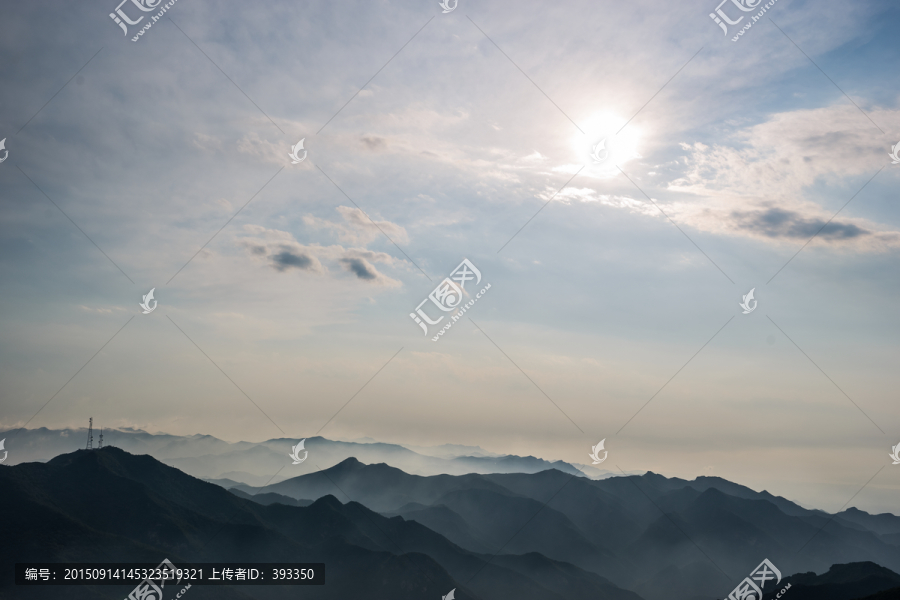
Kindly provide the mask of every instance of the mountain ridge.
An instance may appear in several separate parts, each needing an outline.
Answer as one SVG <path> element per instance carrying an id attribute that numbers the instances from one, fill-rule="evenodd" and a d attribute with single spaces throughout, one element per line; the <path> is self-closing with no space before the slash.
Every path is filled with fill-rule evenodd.
<path id="1" fill-rule="evenodd" d="M 278 471 L 285 456 L 298 441 L 292 438 L 275 438 L 259 442 L 229 442 L 207 435 L 177 436 L 163 433 L 152 434 L 139 429 L 104 429 L 107 445 L 119 447 L 135 454 L 148 454 L 187 473 L 203 479 L 235 479 L 246 485 L 263 485 L 276 473 L 276 482 L 282 478 Z M 575 475 L 601 477 L 613 474 L 586 467 L 582 470 L 564 461 L 550 461 L 532 456 L 496 455 L 476 447 L 445 444 L 431 448 L 431 453 L 439 455 L 420 454 L 403 445 L 375 441 L 347 442 L 315 436 L 306 438 L 306 447 L 316 458 L 317 465 L 322 468 L 330 467 L 350 457 L 362 457 L 368 463 L 385 462 L 410 473 L 426 475 L 504 472 L 538 472 L 552 467 Z M 53 456 L 82 448 L 88 431 L 79 429 L 51 430 L 46 428 L 28 429 L 17 428 L 0 432 L 0 436 L 6 437 L 10 458 L 9 464 L 48 460 Z M 474 456 L 465 453 L 474 450 Z"/>
<path id="2" fill-rule="evenodd" d="M 380 512 L 419 520 L 472 552 L 512 536 L 503 551 L 523 555 L 533 551 L 598 574 L 649 599 L 664 598 L 667 578 L 695 586 L 697 594 L 712 597 L 732 582 L 724 573 L 749 572 L 766 555 L 787 571 L 823 570 L 835 562 L 871 561 L 900 570 L 900 544 L 857 523 L 844 523 L 839 517 L 800 506 L 719 478 L 706 478 L 696 482 L 654 474 L 598 480 L 575 477 L 553 469 L 533 474 L 484 474 L 426 476 L 412 475 L 386 465 L 366 465 L 353 458 L 317 474 L 301 475 L 270 486 L 245 491 L 269 491 L 310 500 L 333 489 L 343 490 L 349 497 Z M 508 517 L 529 521 L 529 528 L 517 534 Z M 890 515 L 877 520 L 882 529 L 894 526 Z M 468 530 L 458 528 L 457 517 L 467 524 Z M 736 496 L 712 486 L 719 485 Z M 861 510 L 856 517 L 867 519 Z M 703 583 L 688 583 L 699 578 Z"/>
<path id="3" fill-rule="evenodd" d="M 413 599 L 443 595 L 455 587 L 459 600 L 475 600 L 492 596 L 489 591 L 501 589 L 524 600 L 560 600 L 569 599 L 642 600 L 638 595 L 620 588 L 599 576 L 542 556 L 527 559 L 542 565 L 540 573 L 530 577 L 519 556 L 506 555 L 503 565 L 492 563 L 493 556 L 468 552 L 420 523 L 400 517 L 387 518 L 352 500 L 343 503 L 329 493 L 307 506 L 265 505 L 239 497 L 230 491 L 181 472 L 147 455 L 133 455 L 112 446 L 92 451 L 82 450 L 55 457 L 46 463 L 27 463 L 0 469 L 0 527 L 13 533 L 17 544 L 0 547 L 0 560 L 6 562 L 155 562 L 167 557 L 175 564 L 222 561 L 263 562 L 326 562 L 326 586 L 304 588 L 305 597 L 352 597 Z M 293 598 L 297 591 L 279 586 L 235 589 L 197 586 L 190 596 L 200 598 Z M 65 595 L 70 598 L 123 598 L 128 588 L 77 586 Z M 57 598 L 59 589 L 32 588 L 26 593 L 33 598 Z M 11 593 L 11 572 L 0 577 L 0 595 Z M 566 572 L 566 577 L 552 577 L 552 572 Z M 357 466 L 351 462 L 343 467 L 348 471 Z"/>

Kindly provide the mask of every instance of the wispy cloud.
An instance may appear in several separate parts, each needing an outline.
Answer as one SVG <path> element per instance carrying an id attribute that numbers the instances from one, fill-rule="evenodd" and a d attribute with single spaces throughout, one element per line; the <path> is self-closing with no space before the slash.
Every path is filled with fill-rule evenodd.
<path id="1" fill-rule="evenodd" d="M 693 201 L 669 201 L 663 208 L 688 224 L 702 230 L 791 242 L 810 238 L 818 232 L 817 242 L 867 251 L 877 251 L 900 246 L 900 233 L 888 225 L 844 214 L 836 215 L 816 201 L 816 185 L 843 186 L 848 200 L 857 189 L 849 189 L 859 178 L 874 174 L 888 161 L 883 140 L 871 132 L 854 106 L 841 105 L 772 114 L 764 122 L 741 129 L 730 136 L 731 145 L 724 140 L 711 146 L 699 142 L 681 144 L 686 153 L 684 174 L 669 183 L 667 190 L 693 196 Z M 878 117 L 887 123 L 900 122 L 900 110 L 878 110 Z"/>
<path id="2" fill-rule="evenodd" d="M 386 220 L 370 220 L 359 208 L 344 206 L 336 207 L 343 220 L 339 222 L 331 221 L 309 215 L 303 217 L 304 224 L 313 229 L 326 231 L 332 233 L 342 242 L 362 246 L 367 245 L 385 234 L 398 244 L 409 244 L 409 237 L 404 227 Z"/>

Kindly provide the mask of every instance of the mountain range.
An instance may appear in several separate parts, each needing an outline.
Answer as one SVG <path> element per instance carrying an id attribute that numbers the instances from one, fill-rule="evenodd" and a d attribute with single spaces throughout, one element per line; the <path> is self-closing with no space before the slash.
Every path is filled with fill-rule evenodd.
<path id="1" fill-rule="evenodd" d="M 896 536 L 900 518 L 891 514 L 871 515 L 853 508 L 835 515 L 801 507 L 787 499 L 756 491 L 720 478 L 702 477 L 690 481 L 653 474 L 593 480 L 554 470 L 533 474 L 485 474 L 417 476 L 384 464 L 367 465 L 351 458 L 330 469 L 300 476 L 261 488 L 239 485 L 234 487 L 246 493 L 273 493 L 299 500 L 313 501 L 327 495 L 358 502 L 386 516 L 417 521 L 470 552 L 490 552 L 500 548 L 511 554 L 538 553 L 598 574 L 651 600 L 670 597 L 672 587 L 711 599 L 732 581 L 732 588 L 766 556 L 786 572 L 827 570 L 832 564 L 869 561 L 900 571 L 900 546 Z"/>
<path id="2" fill-rule="evenodd" d="M 494 556 L 468 552 L 416 521 L 384 517 L 356 502 L 342 503 L 329 494 L 306 506 L 264 505 L 241 498 L 219 486 L 194 478 L 149 456 L 135 456 L 112 446 L 92 451 L 82 450 L 56 457 L 46 463 L 27 463 L 0 469 L 0 523 L 6 543 L 0 546 L 0 561 L 7 566 L 17 562 L 159 562 L 166 557 L 177 566 L 203 562 L 325 562 L 326 585 L 302 588 L 303 598 L 360 598 L 409 600 L 442 597 L 454 588 L 457 600 L 512 597 L 528 600 L 640 600 L 640 596 L 618 587 L 602 577 L 539 554 Z M 27 598 L 122 599 L 133 586 L 14 587 L 11 568 L 0 579 L 0 598 Z M 236 599 L 240 598 L 279 599 L 296 598 L 299 591 L 288 586 L 192 586 L 190 598 Z"/>
<path id="3" fill-rule="evenodd" d="M 895 588 L 900 567 L 900 518 L 891 514 L 873 515 L 852 508 L 832 516 L 719 478 L 703 477 L 690 481 L 653 474 L 593 480 L 552 468 L 541 472 L 421 476 L 384 464 L 365 464 L 354 458 L 261 488 L 232 481 L 219 486 L 193 477 L 148 456 L 136 456 L 114 447 L 63 454 L 45 463 L 27 463 L 0 469 L 0 524 L 8 542 L 0 549 L 3 564 L 28 561 L 69 562 L 158 562 L 166 557 L 176 564 L 223 561 L 325 562 L 327 585 L 302 589 L 304 597 L 441 598 L 454 588 L 456 599 L 511 599 L 710 600 L 724 597 L 766 557 L 784 573 L 792 595 L 808 588 L 829 600 L 850 600 Z M 194 587 L 191 597 L 278 599 L 297 596 L 292 588 Z M 0 583 L 0 597 L 56 598 L 58 588 L 11 590 L 8 572 Z M 119 598 L 129 589 L 73 587 L 64 589 L 67 598 Z"/>
<path id="4" fill-rule="evenodd" d="M 331 467 L 352 456 L 369 464 L 383 462 L 412 473 L 421 475 L 483 473 L 535 473 L 552 468 L 568 473 L 595 478 L 614 476 L 612 472 L 585 465 L 546 460 L 530 456 L 502 455 L 486 451 L 476 446 L 448 444 L 430 447 L 412 446 L 384 443 L 369 439 L 354 441 L 336 441 L 317 436 L 305 439 L 305 448 L 310 454 L 309 463 L 292 469 L 304 472 Z M 104 443 L 137 454 L 148 454 L 167 464 L 202 479 L 228 479 L 250 485 L 260 486 L 272 481 L 277 482 L 292 476 L 281 470 L 285 457 L 299 440 L 281 438 L 258 442 L 229 442 L 207 435 L 178 436 L 167 434 L 150 434 L 139 429 L 104 429 Z M 35 429 L 14 429 L 0 432 L 0 439 L 7 439 L 6 448 L 10 453 L 8 464 L 47 460 L 61 453 L 66 453 L 86 447 L 88 429 L 69 429 L 55 430 L 39 428 Z M 99 433 L 94 430 L 94 447 L 99 444 Z"/>

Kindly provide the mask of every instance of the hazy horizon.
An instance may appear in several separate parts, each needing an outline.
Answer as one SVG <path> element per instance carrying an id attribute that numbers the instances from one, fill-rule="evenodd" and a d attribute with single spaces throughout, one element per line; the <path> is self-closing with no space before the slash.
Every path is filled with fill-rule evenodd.
<path id="1" fill-rule="evenodd" d="M 757 488 L 744 482 L 723 477 L 733 483 L 744 486 L 759 492 L 767 491 L 776 496 L 780 496 L 804 508 L 824 510 L 832 513 L 854 507 L 872 514 L 890 513 L 900 516 L 891 497 L 886 495 L 869 498 L 865 504 L 850 502 L 839 510 L 828 510 L 818 505 L 814 497 L 803 499 L 780 493 L 773 489 L 762 487 Z M 593 468 L 608 474 L 603 477 L 627 476 L 652 472 L 667 478 L 676 478 L 693 481 L 700 477 L 717 476 L 706 473 L 699 473 L 692 475 L 675 475 L 650 469 L 637 471 L 618 472 L 605 469 L 607 465 L 601 464 Z M 275 478 L 269 479 L 270 473 L 253 473 L 264 480 L 274 483 L 329 467 L 320 467 L 315 460 L 315 453 L 313 452 L 311 461 L 306 466 L 292 467 L 299 472 L 279 472 Z M 331 441 L 358 444 L 393 444 L 416 452 L 416 445 L 370 439 L 344 439 L 319 436 Z M 189 437 L 194 436 L 213 437 L 229 444 L 260 444 L 277 440 L 298 441 L 291 438 L 272 438 L 254 441 L 242 439 L 225 439 L 199 432 L 177 437 Z M 85 448 L 87 441 L 88 427 L 50 430 L 51 431 L 76 432 L 83 435 L 83 439 L 72 435 L 73 451 Z M 132 433 L 145 433 L 152 436 L 172 436 L 176 434 L 160 431 L 150 432 L 138 429 L 121 428 Z M 93 448 L 97 447 L 99 442 L 100 424 L 93 433 Z M 590 458 L 585 461 L 564 461 L 577 467 L 581 465 L 590 465 Z M 434 446 L 418 446 L 419 449 L 438 448 L 444 445 L 464 445 L 445 442 Z M 562 459 L 544 456 L 534 456 L 550 463 Z M 489 452 L 493 452 L 502 456 L 513 455 L 510 453 L 496 452 L 481 446 L 473 446 Z M 390 461 L 380 461 L 402 470 L 409 471 L 402 466 L 390 465 Z M 7 464 L 16 464 L 29 461 L 18 461 L 10 460 Z M 363 464 L 375 464 L 375 463 L 360 459 Z M 107 437 L 105 445 L 114 446 Z M 584 473 L 589 478 L 595 477 L 590 473 Z M 7 433 L 12 430 L 4 430 L 0 434 Z M 104 428 L 107 433 L 111 430 Z M 45 460 L 53 458 L 49 456 Z"/>

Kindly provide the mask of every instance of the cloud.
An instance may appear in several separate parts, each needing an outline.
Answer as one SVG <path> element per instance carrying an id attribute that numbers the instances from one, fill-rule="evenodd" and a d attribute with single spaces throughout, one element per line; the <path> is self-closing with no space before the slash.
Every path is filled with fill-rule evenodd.
<path id="1" fill-rule="evenodd" d="M 318 246 L 305 246 L 297 242 L 295 238 L 290 233 L 278 230 L 269 229 L 256 225 L 247 225 L 244 230 L 253 233 L 253 237 L 240 238 L 239 243 L 252 257 L 265 258 L 268 264 L 278 272 L 283 272 L 295 269 L 323 275 L 326 271 L 317 255 Z"/>
<path id="2" fill-rule="evenodd" d="M 283 162 L 283 155 L 287 156 L 282 147 L 266 139 L 262 139 L 257 132 L 250 132 L 242 137 L 235 146 L 238 152 L 247 154 L 255 158 L 275 162 Z"/>
<path id="3" fill-rule="evenodd" d="M 833 245 L 852 245 L 856 250 L 879 251 L 900 245 L 900 233 L 870 220 L 835 215 L 808 197 L 812 188 L 823 184 L 831 186 L 846 185 L 849 178 L 859 178 L 874 174 L 886 153 L 877 135 L 873 137 L 869 123 L 855 107 L 841 105 L 773 114 L 764 122 L 747 127 L 732 134 L 730 145 L 681 144 L 688 153 L 683 174 L 668 184 L 667 190 L 692 196 L 694 200 L 661 204 L 662 208 L 674 218 L 699 229 L 724 234 L 739 234 L 772 240 L 793 241 L 812 238 Z M 900 119 L 900 110 L 881 110 L 872 112 L 881 122 L 890 123 Z"/>
<path id="4" fill-rule="evenodd" d="M 115 306 L 109 307 L 91 307 L 84 305 L 79 305 L 78 308 L 84 311 L 99 314 L 111 314 L 115 311 L 125 311 L 122 307 Z"/>
<path id="5" fill-rule="evenodd" d="M 283 250 L 280 252 L 270 257 L 277 271 L 284 271 L 290 268 L 297 268 L 305 270 L 309 270 L 313 268 L 315 258 L 307 254 L 290 252 L 290 250 Z"/>
<path id="6" fill-rule="evenodd" d="M 212 152 L 221 150 L 223 146 L 221 140 L 209 135 L 198 132 L 194 132 L 194 136 L 193 145 L 198 149 Z"/>
<path id="7" fill-rule="evenodd" d="M 361 138 L 361 141 L 368 150 L 375 151 L 383 150 L 387 148 L 387 141 L 385 138 L 377 136 L 365 136 Z"/>
<path id="8" fill-rule="evenodd" d="M 325 264 L 330 263 L 341 266 L 345 270 L 354 274 L 356 278 L 370 284 L 387 287 L 400 287 L 402 283 L 380 272 L 372 263 L 379 263 L 391 266 L 399 266 L 407 261 L 396 259 L 389 254 L 361 248 L 346 248 L 340 245 L 321 246 L 317 244 L 305 245 L 301 244 L 288 232 L 266 228 L 256 225 L 248 225 L 243 229 L 252 235 L 239 239 L 238 243 L 254 258 L 264 259 L 267 264 L 278 272 L 302 271 L 318 275 L 327 275 L 329 272 Z"/>
<path id="9" fill-rule="evenodd" d="M 816 243 L 866 252 L 883 252 L 900 246 L 900 232 L 889 231 L 865 219 L 836 217 L 812 202 L 776 203 L 758 199 L 718 197 L 718 204 L 711 202 L 656 202 L 674 220 L 700 230 L 720 235 L 739 235 L 792 244 L 815 237 Z M 735 204 L 743 207 L 735 210 Z"/>
<path id="10" fill-rule="evenodd" d="M 748 127 L 731 134 L 731 145 L 717 144 L 711 147 L 701 143 L 682 144 L 682 148 L 688 152 L 686 173 L 669 184 L 669 190 L 705 195 L 715 190 L 741 196 L 787 199 L 800 195 L 804 189 L 818 182 L 840 182 L 846 178 L 874 173 L 873 165 L 884 164 L 887 151 L 866 118 L 853 105 L 841 105 L 776 113 L 763 122 Z M 890 123 L 900 121 L 900 110 L 883 110 L 875 113 L 880 121 Z"/>
<path id="11" fill-rule="evenodd" d="M 366 246 L 377 238 L 387 236 L 394 242 L 398 244 L 409 244 L 409 238 L 405 228 L 392 222 L 384 220 L 378 221 L 371 220 L 360 208 L 340 206 L 336 208 L 343 218 L 343 222 L 335 222 L 308 215 L 303 217 L 304 224 L 315 229 L 329 231 L 335 234 L 339 241 L 359 246 Z"/>
<path id="12" fill-rule="evenodd" d="M 340 262 L 344 264 L 347 268 L 349 270 L 356 274 L 360 279 L 371 280 L 376 279 L 377 273 L 373 266 L 364 259 L 360 258 L 340 258 Z"/>
<path id="13" fill-rule="evenodd" d="M 830 222 L 820 218 L 807 218 L 796 212 L 774 207 L 769 209 L 749 212 L 734 211 L 730 214 L 734 220 L 736 227 L 754 231 L 770 237 L 781 237 L 801 239 L 807 239 L 817 234 L 821 238 L 829 240 L 842 240 L 855 238 L 872 234 L 872 232 L 849 222 Z"/>
<path id="14" fill-rule="evenodd" d="M 526 156 L 519 159 L 523 162 L 537 162 L 546 161 L 547 157 L 542 155 L 536 150 L 531 154 Z"/>
<path id="15" fill-rule="evenodd" d="M 360 279 L 375 284 L 387 287 L 400 287 L 402 283 L 384 275 L 375 268 L 372 263 L 381 263 L 391 265 L 397 262 L 391 255 L 385 253 L 356 248 L 350 248 L 343 251 L 341 256 L 337 260 L 344 268 L 353 273 Z"/>
<path id="16" fill-rule="evenodd" d="M 620 195 L 599 194 L 593 188 L 584 188 L 568 187 L 558 192 L 548 185 L 543 192 L 536 196 L 543 200 L 552 200 L 566 204 L 570 204 L 574 201 L 583 202 L 596 202 L 609 207 L 626 209 L 633 213 L 638 213 L 650 216 L 661 216 L 660 212 L 652 203 L 635 199 L 628 196 Z"/>

